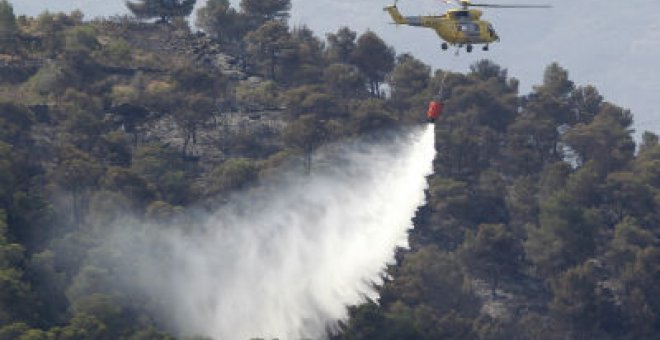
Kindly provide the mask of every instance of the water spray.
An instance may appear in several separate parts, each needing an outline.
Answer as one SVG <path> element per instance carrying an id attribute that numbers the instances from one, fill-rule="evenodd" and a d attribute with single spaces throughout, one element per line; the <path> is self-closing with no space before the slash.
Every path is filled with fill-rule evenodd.
<path id="1" fill-rule="evenodd" d="M 167 229 L 135 225 L 119 230 L 109 241 L 115 247 L 123 247 L 122 253 L 131 257 L 124 269 L 131 284 L 158 303 L 164 320 L 171 322 L 175 330 L 185 335 L 201 335 L 219 339 L 277 338 L 282 339 L 323 338 L 329 326 L 347 317 L 347 306 L 379 298 L 374 285 L 382 284 L 382 276 L 387 265 L 392 263 L 397 247 L 407 247 L 408 230 L 412 227 L 411 219 L 425 199 L 426 176 L 430 174 L 435 153 L 433 124 L 374 141 L 359 140 L 322 149 L 314 157 L 314 172 L 309 176 L 289 175 L 285 172 L 269 183 L 233 197 L 227 205 L 204 217 L 196 228 L 179 228 Z"/>

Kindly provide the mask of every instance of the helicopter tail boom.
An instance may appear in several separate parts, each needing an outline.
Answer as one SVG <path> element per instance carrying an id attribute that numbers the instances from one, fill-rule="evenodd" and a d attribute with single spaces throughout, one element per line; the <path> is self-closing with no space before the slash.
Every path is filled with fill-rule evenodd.
<path id="1" fill-rule="evenodd" d="M 413 26 L 422 26 L 421 17 L 417 16 L 412 16 L 404 17 L 399 11 L 396 5 L 385 6 L 384 10 L 388 12 L 396 24 L 401 24 Z"/>

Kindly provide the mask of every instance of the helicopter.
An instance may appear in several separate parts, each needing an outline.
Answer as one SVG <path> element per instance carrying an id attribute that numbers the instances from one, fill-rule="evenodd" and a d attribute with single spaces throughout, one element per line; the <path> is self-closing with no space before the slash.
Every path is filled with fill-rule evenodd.
<path id="1" fill-rule="evenodd" d="M 434 29 L 440 38 L 444 40 L 441 46 L 442 50 L 447 50 L 450 46 L 458 46 L 460 50 L 464 45 L 468 53 L 473 51 L 473 45 L 480 44 L 485 44 L 482 48 L 485 52 L 489 50 L 489 44 L 501 40 L 491 23 L 480 19 L 483 13 L 481 10 L 469 8 L 473 7 L 498 8 L 552 8 L 548 5 L 501 5 L 473 3 L 469 0 L 444 0 L 443 3 L 454 4 L 459 7 L 447 10 L 443 15 L 419 16 L 403 16 L 399 11 L 397 7 L 397 0 L 393 4 L 384 8 L 389 14 L 397 25 L 401 24 L 405 25 L 425 27 Z"/>

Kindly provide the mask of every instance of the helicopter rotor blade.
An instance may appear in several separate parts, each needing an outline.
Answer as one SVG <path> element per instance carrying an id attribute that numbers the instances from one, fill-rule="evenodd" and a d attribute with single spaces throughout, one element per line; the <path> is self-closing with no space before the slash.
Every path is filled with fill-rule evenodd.
<path id="1" fill-rule="evenodd" d="M 552 8 L 552 6 L 548 5 L 507 5 L 491 4 L 487 4 L 469 3 L 468 6 L 473 7 L 479 7 L 500 8 Z"/>
<path id="2" fill-rule="evenodd" d="M 439 0 L 439 2 L 445 5 L 456 6 L 456 7 L 460 5 L 459 4 L 452 0 Z"/>

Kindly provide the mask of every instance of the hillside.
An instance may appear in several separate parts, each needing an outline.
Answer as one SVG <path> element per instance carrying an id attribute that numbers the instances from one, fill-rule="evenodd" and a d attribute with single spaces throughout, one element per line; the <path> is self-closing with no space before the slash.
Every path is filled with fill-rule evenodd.
<path id="1" fill-rule="evenodd" d="M 82 13 L 45 13 L 35 18 L 14 16 L 8 1 L 0 0 L 0 339 L 165 339 L 195 335 L 181 333 L 157 310 L 161 302 L 108 283 L 121 281 L 110 261 L 98 261 L 104 227 L 128 214 L 159 227 L 194 232 L 194 213 L 230 200 L 234 193 L 250 188 L 286 162 L 301 176 L 315 171 L 314 152 L 324 145 L 421 124 L 428 101 L 445 81 L 445 115 L 436 123 L 436 158 L 425 205 L 418 210 L 410 236 L 411 250 L 401 250 L 380 291 L 381 301 L 350 307 L 350 318 L 342 322 L 332 339 L 655 339 L 660 332 L 660 242 L 660 147 L 657 136 L 648 132 L 637 147 L 631 136 L 632 113 L 606 101 L 593 86 L 574 84 L 566 70 L 554 62 L 546 68 L 543 82 L 529 94 L 519 94 L 517 81 L 503 67 L 486 60 L 474 64 L 466 75 L 434 70 L 410 55 L 399 55 L 372 31 L 359 35 L 346 27 L 321 39 L 304 27 L 290 28 L 286 21 L 290 1 L 274 0 L 268 9 L 246 0 L 238 10 L 222 0 L 211 1 L 197 13 L 204 33 L 193 33 L 183 12 L 155 20 L 118 17 L 86 21 Z"/>

